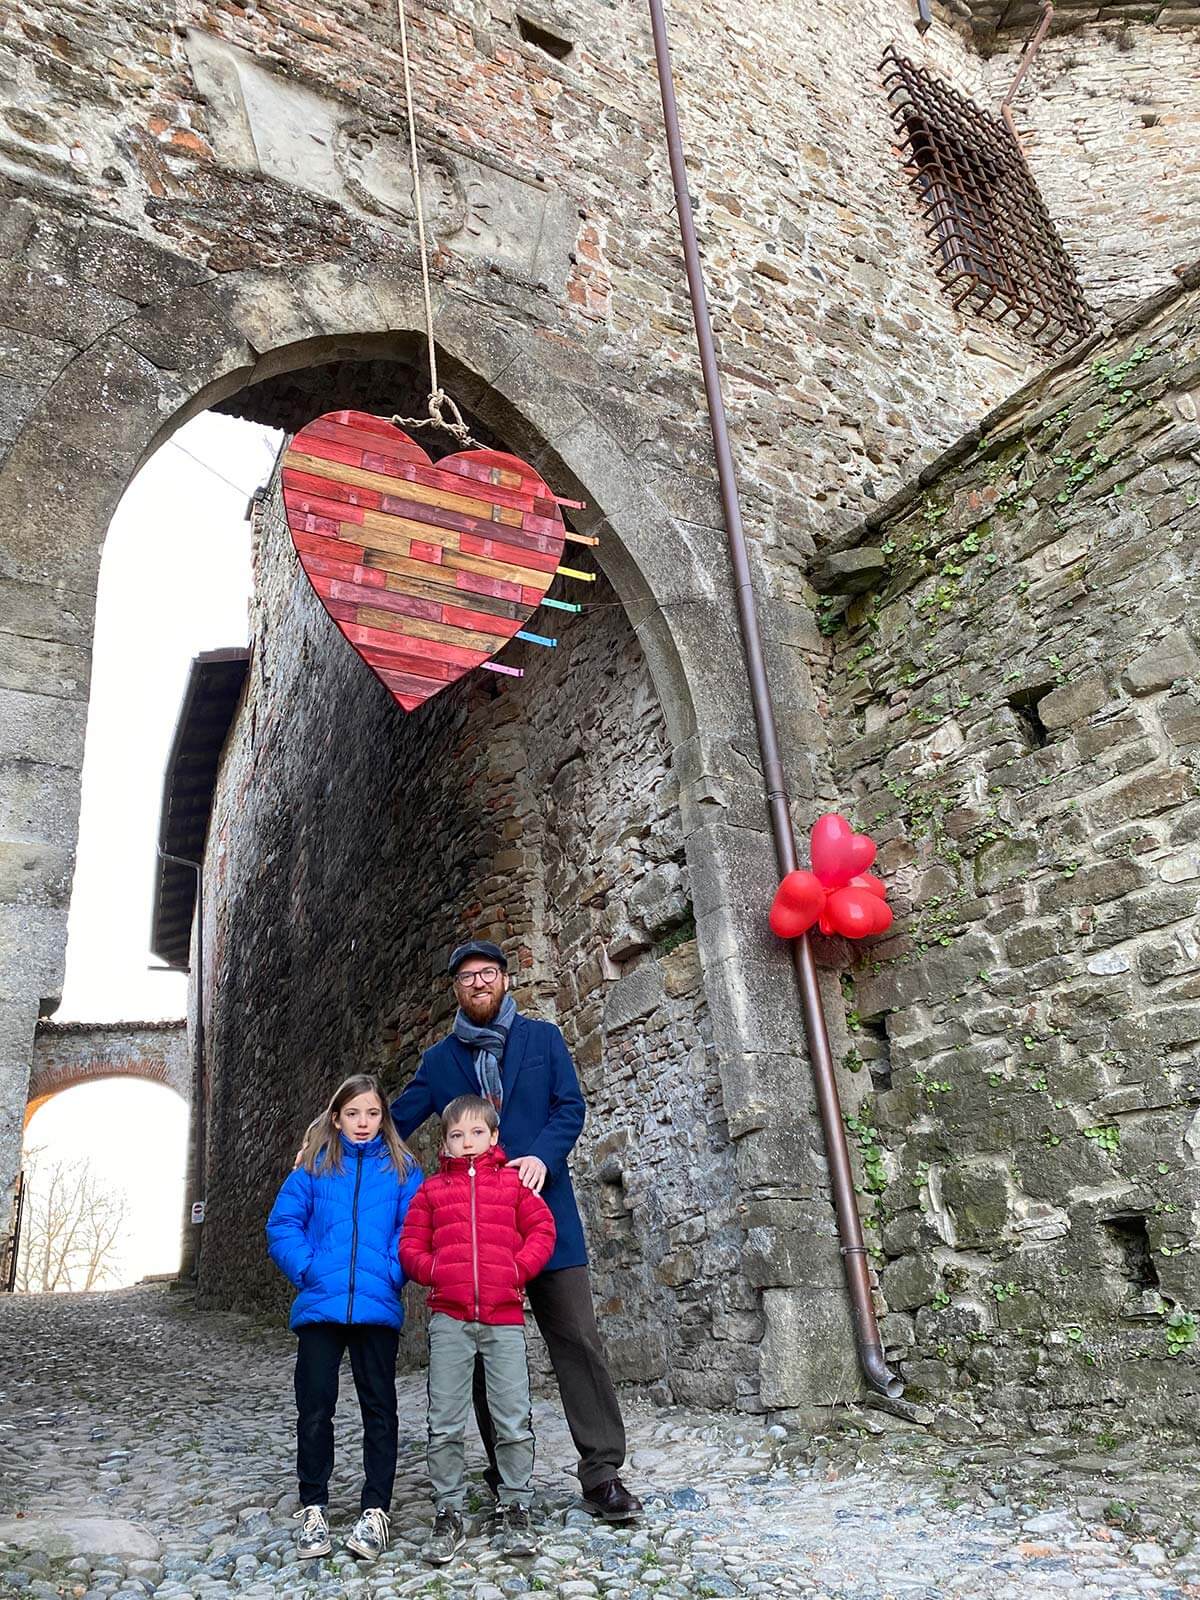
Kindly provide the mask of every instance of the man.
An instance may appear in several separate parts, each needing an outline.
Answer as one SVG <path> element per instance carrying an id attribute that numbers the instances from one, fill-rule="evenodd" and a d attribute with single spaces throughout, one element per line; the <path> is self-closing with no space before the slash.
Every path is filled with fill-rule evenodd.
<path id="1" fill-rule="evenodd" d="M 596 1326 L 583 1232 L 566 1160 L 584 1125 L 585 1107 L 572 1060 L 557 1026 L 521 1017 L 508 990 L 507 959 L 497 944 L 472 940 L 453 951 L 448 967 L 459 1007 L 451 1034 L 424 1052 L 416 1074 L 390 1109 L 403 1139 L 464 1092 L 478 1093 L 496 1105 L 500 1119 L 500 1143 L 524 1185 L 545 1199 L 558 1227 L 555 1249 L 544 1271 L 527 1285 L 528 1302 L 550 1355 L 570 1431 L 580 1458 L 578 1470 L 585 1504 L 594 1514 L 610 1522 L 627 1522 L 642 1512 L 640 1501 L 624 1486 L 618 1474 L 625 1455 L 625 1430 Z M 480 1369 L 476 1367 L 475 1412 L 490 1463 L 486 1478 L 493 1490 L 498 1482 L 493 1436 Z"/>

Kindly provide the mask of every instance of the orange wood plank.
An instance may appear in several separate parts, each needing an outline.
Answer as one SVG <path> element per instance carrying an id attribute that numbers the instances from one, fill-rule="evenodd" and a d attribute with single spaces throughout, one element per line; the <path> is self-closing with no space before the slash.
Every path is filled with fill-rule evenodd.
<path id="1" fill-rule="evenodd" d="M 454 570 L 460 570 L 522 583 L 526 587 L 538 587 L 539 576 L 545 579 L 544 588 L 539 588 L 539 595 L 549 588 L 554 576 L 551 572 L 540 573 L 523 569 L 497 560 L 456 551 L 446 550 L 443 554 L 443 565 Z"/>

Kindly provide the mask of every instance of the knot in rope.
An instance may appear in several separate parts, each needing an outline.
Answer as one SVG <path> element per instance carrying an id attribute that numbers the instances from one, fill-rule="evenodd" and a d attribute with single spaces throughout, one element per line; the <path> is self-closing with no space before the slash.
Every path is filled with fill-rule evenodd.
<path id="1" fill-rule="evenodd" d="M 452 436 L 464 447 L 478 446 L 478 442 L 470 433 L 462 414 L 455 401 L 440 388 L 436 388 L 428 395 L 428 415 L 421 417 L 392 416 L 391 420 L 394 425 L 417 428 L 424 427 L 438 427 Z M 445 408 L 452 414 L 447 418 Z"/>

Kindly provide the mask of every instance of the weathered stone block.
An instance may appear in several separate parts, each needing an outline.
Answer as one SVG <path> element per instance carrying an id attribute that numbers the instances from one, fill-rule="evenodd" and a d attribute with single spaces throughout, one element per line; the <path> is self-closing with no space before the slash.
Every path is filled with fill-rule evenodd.
<path id="1" fill-rule="evenodd" d="M 941 1272 L 930 1258 L 911 1254 L 885 1266 L 880 1278 L 880 1287 L 890 1311 L 909 1311 L 928 1304 L 941 1285 Z"/>
<path id="2" fill-rule="evenodd" d="M 975 859 L 975 881 L 980 894 L 986 894 L 1024 877 L 1036 864 L 1038 857 L 1038 845 L 1035 839 L 1012 838 L 998 840 L 985 847 Z"/>
<path id="3" fill-rule="evenodd" d="M 1183 805 L 1196 794 L 1196 782 L 1189 770 L 1177 768 L 1155 773 L 1144 773 L 1103 790 L 1088 802 L 1087 808 L 1096 827 L 1110 826 L 1130 819 L 1155 816 Z"/>
<path id="4" fill-rule="evenodd" d="M 857 1393 L 861 1384 L 845 1292 L 778 1289 L 768 1289 L 763 1296 L 764 1332 L 761 1349 L 760 1379 L 762 1404 L 770 1408 L 782 1408 L 820 1401 L 831 1403 Z"/>
<path id="5" fill-rule="evenodd" d="M 814 585 L 820 593 L 858 594 L 872 588 L 887 572 L 887 559 L 880 548 L 874 545 L 861 545 L 847 550 L 829 553 L 817 566 L 813 575 Z"/>
<path id="6" fill-rule="evenodd" d="M 1132 662 L 1122 678 L 1122 685 L 1129 693 L 1139 696 L 1170 687 L 1175 680 L 1193 678 L 1200 674 L 1200 657 L 1187 633 L 1181 629 L 1175 630 Z"/>
<path id="7" fill-rule="evenodd" d="M 606 991 L 604 1003 L 604 1026 L 609 1033 L 617 1032 L 635 1021 L 650 1016 L 662 1001 L 664 993 L 661 969 L 657 963 L 649 962 L 643 964 L 621 978 Z"/>
<path id="8" fill-rule="evenodd" d="M 942 1199 L 952 1216 L 957 1245 L 961 1248 L 981 1247 L 994 1249 L 999 1245 L 1009 1217 L 1009 1182 L 1006 1168 L 998 1164 L 986 1165 L 954 1165 L 946 1171 L 941 1180 Z"/>
<path id="9" fill-rule="evenodd" d="M 1044 696 L 1037 703 L 1038 717 L 1047 729 L 1057 729 L 1070 726 L 1098 712 L 1108 703 L 1111 696 L 1103 675 L 1095 673 L 1063 685 Z"/>

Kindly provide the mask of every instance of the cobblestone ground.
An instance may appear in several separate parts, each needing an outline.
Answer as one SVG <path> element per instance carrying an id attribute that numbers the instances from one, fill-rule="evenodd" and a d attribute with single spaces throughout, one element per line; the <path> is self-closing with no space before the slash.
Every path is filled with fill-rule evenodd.
<path id="1" fill-rule="evenodd" d="M 571 1494 L 569 1437 L 552 1403 L 537 1405 L 542 1554 L 514 1563 L 493 1554 L 482 1526 L 455 1564 L 438 1573 L 422 1567 L 416 1551 L 430 1513 L 423 1486 L 423 1382 L 420 1375 L 400 1377 L 401 1447 L 391 1550 L 369 1569 L 342 1553 L 304 1565 L 293 1559 L 291 1337 L 232 1316 L 197 1315 L 187 1300 L 157 1285 L 116 1294 L 0 1298 L 0 1594 L 22 1600 L 158 1597 L 162 1600 L 297 1600 L 418 1595 L 494 1600 L 541 1591 L 562 1600 L 655 1600 L 668 1596 L 823 1596 L 830 1600 L 940 1600 L 944 1596 L 1013 1600 L 1066 1595 L 1091 1600 L 1200 1596 L 1200 1550 L 1192 1557 L 1194 1478 L 1190 1463 L 1162 1447 L 1122 1445 L 1112 1437 L 1030 1440 L 1016 1451 L 993 1442 L 946 1444 L 878 1412 L 851 1413 L 826 1439 L 799 1440 L 733 1419 L 630 1406 L 631 1481 L 646 1498 L 648 1513 L 637 1528 L 610 1529 L 594 1524 Z M 346 1374 L 331 1515 L 335 1535 L 348 1529 L 357 1508 L 357 1410 Z M 46 1525 L 84 1527 L 95 1548 L 98 1529 L 124 1556 L 47 1551 Z"/>

